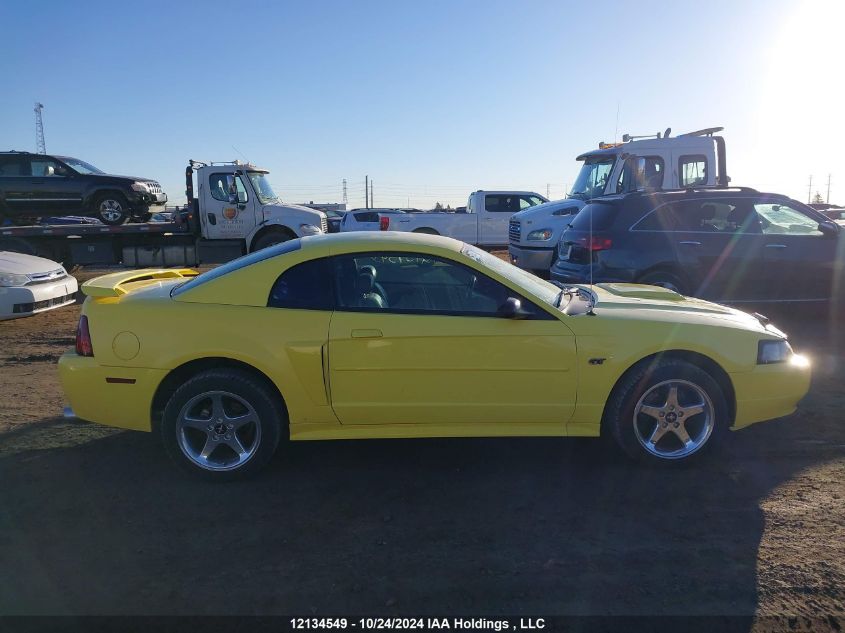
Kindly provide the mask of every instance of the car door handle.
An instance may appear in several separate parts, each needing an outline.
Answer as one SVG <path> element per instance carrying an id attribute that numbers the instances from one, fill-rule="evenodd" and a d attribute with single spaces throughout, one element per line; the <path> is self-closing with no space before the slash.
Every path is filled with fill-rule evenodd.
<path id="1" fill-rule="evenodd" d="M 764 247 L 769 248 L 774 248 L 778 249 L 787 248 L 787 245 L 783 244 L 768 244 Z"/>
<path id="2" fill-rule="evenodd" d="M 681 241 L 680 243 L 681 245 L 696 246 L 701 246 L 701 242 L 697 241 Z"/>
<path id="3" fill-rule="evenodd" d="M 351 333 L 351 338 L 378 338 L 383 336 L 381 330 L 377 329 L 353 329 Z"/>

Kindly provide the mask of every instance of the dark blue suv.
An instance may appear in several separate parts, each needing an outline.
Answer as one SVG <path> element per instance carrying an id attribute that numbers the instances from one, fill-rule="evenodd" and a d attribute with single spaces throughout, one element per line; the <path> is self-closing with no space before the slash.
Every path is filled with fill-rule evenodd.
<path id="1" fill-rule="evenodd" d="M 552 279 L 567 283 L 630 282 L 658 285 L 689 295 L 723 302 L 802 300 L 827 300 L 837 295 L 834 285 L 844 272 L 845 245 L 840 226 L 812 208 L 782 195 L 762 193 L 746 188 L 709 189 L 634 193 L 592 199 L 575 217 L 559 242 L 559 258 L 550 270 Z"/>

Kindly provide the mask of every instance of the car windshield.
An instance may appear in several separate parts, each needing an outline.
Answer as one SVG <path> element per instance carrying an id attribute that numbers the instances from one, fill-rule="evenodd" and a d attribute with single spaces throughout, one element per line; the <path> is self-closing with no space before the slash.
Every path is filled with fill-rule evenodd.
<path id="1" fill-rule="evenodd" d="M 253 188 L 261 204 L 267 204 L 275 202 L 279 202 L 279 198 L 275 193 L 269 181 L 265 172 L 249 171 L 248 176 Z"/>
<path id="2" fill-rule="evenodd" d="M 603 195 L 607 183 L 615 161 L 615 156 L 596 159 L 586 159 L 568 197 L 572 198 L 576 198 L 584 200 Z"/>
<path id="3" fill-rule="evenodd" d="M 75 158 L 64 157 L 62 160 L 77 172 L 84 175 L 93 174 L 104 174 L 105 172 L 86 162 Z"/>
<path id="4" fill-rule="evenodd" d="M 558 299 L 561 292 L 561 288 L 513 265 L 487 252 L 469 244 L 464 244 L 461 250 L 461 254 L 478 263 L 492 270 L 521 288 L 528 294 L 558 308 Z"/>

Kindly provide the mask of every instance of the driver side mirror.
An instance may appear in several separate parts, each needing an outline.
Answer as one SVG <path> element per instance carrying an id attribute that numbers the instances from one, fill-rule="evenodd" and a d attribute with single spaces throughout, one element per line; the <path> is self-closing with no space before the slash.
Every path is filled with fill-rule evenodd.
<path id="1" fill-rule="evenodd" d="M 840 233 L 841 229 L 840 225 L 833 221 L 824 221 L 819 224 L 819 229 L 823 235 L 828 236 L 835 236 Z"/>
<path id="2" fill-rule="evenodd" d="M 498 312 L 502 318 L 515 319 L 524 319 L 530 316 L 530 313 L 522 308 L 520 300 L 514 297 L 508 297 L 504 304 L 499 307 Z"/>

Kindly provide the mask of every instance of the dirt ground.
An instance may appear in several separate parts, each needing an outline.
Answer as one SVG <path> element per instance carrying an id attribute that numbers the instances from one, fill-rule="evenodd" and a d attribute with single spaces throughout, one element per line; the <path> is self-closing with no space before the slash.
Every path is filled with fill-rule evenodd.
<path id="1" fill-rule="evenodd" d="M 171 465 L 154 436 L 64 420 L 55 359 L 72 345 L 79 305 L 0 325 L 0 614 L 281 614 L 324 615 L 461 614 L 736 615 L 748 617 L 748 629 L 839 630 L 845 625 L 845 396 L 842 383 L 845 342 L 825 311 L 791 307 L 767 311 L 791 336 L 795 348 L 813 357 L 813 388 L 796 415 L 736 432 L 720 455 L 681 469 L 648 469 L 628 463 L 599 441 L 567 439 L 490 439 L 295 443 L 286 448 L 258 480 L 220 486 L 193 480 Z"/>

